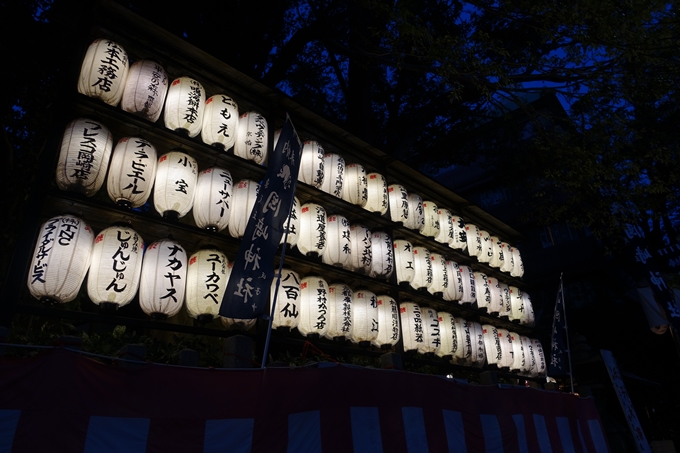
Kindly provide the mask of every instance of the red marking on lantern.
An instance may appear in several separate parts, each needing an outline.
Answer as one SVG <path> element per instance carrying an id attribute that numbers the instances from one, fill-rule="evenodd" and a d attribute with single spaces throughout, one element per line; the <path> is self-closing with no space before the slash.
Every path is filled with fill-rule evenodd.
<path id="1" fill-rule="evenodd" d="M 189 265 L 193 265 L 197 260 L 198 259 L 194 256 L 190 258 Z"/>
<path id="2" fill-rule="evenodd" d="M 101 234 L 97 236 L 95 240 L 95 244 L 101 242 L 103 239 L 103 234 Z"/>
<path id="3" fill-rule="evenodd" d="M 172 86 L 173 86 L 177 85 L 181 83 L 180 79 L 176 79 L 172 82 Z"/>

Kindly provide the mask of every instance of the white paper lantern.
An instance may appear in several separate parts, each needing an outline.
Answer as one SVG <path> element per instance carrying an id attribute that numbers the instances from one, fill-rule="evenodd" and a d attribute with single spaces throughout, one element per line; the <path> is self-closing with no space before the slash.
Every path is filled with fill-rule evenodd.
<path id="1" fill-rule="evenodd" d="M 195 189 L 197 180 L 198 166 L 194 158 L 180 151 L 172 151 L 159 158 L 156 173 L 154 195 L 154 206 L 157 212 L 166 218 L 176 219 L 184 216 L 192 209 Z"/>
<path id="2" fill-rule="evenodd" d="M 300 285 L 300 321 L 298 325 L 298 331 L 304 336 L 322 337 L 327 333 L 329 326 L 328 322 L 329 318 L 328 309 L 328 285 L 322 277 L 316 276 L 309 276 L 302 279 Z"/>
<path id="3" fill-rule="evenodd" d="M 113 201 L 122 206 L 136 208 L 145 204 L 151 194 L 155 178 L 158 158 L 155 147 L 146 140 L 138 137 L 125 137 L 120 140 L 113 152 L 107 180 L 107 191 L 109 196 Z"/>
<path id="4" fill-rule="evenodd" d="M 452 217 L 453 231 L 453 235 L 452 239 L 449 243 L 449 246 L 452 248 L 463 251 L 467 250 L 468 244 L 466 224 L 462 217 L 454 215 Z"/>
<path id="5" fill-rule="evenodd" d="M 206 100 L 201 131 L 201 138 L 204 143 L 221 149 L 227 151 L 233 147 L 236 141 L 239 124 L 239 115 L 237 103 L 229 96 L 222 94 L 216 94 Z"/>
<path id="6" fill-rule="evenodd" d="M 230 217 L 230 206 L 232 202 L 233 182 L 231 174 L 228 170 L 217 167 L 211 167 L 199 173 L 195 191 L 193 207 L 193 215 L 196 225 L 200 228 L 212 231 L 222 231 L 228 226 Z"/>
<path id="7" fill-rule="evenodd" d="M 481 239 L 479 232 L 480 232 L 479 228 L 475 224 L 466 223 L 465 228 L 466 237 L 467 243 L 467 250 L 469 255 L 475 257 L 479 257 L 483 252 L 483 247 Z"/>
<path id="8" fill-rule="evenodd" d="M 405 352 L 413 350 L 417 351 L 420 345 L 425 342 L 423 322 L 423 317 L 420 306 L 418 304 L 411 302 L 402 302 L 400 305 L 400 318 L 402 329 L 403 347 Z"/>
<path id="9" fill-rule="evenodd" d="M 430 258 L 430 253 L 428 249 L 424 247 L 417 246 L 413 248 L 414 266 L 415 270 L 413 279 L 410 283 L 410 286 L 417 290 L 420 289 L 426 289 L 430 287 L 433 281 L 432 266 Z"/>
<path id="10" fill-rule="evenodd" d="M 515 247 L 512 252 L 513 266 L 511 273 L 511 276 L 515 277 L 520 278 L 524 275 L 524 268 L 519 249 Z"/>
<path id="11" fill-rule="evenodd" d="M 502 307 L 499 313 L 499 317 L 509 317 L 511 312 L 511 299 L 509 285 L 501 281 L 499 285 L 500 287 L 501 293 Z"/>
<path id="12" fill-rule="evenodd" d="M 413 193 L 408 193 L 407 199 L 409 212 L 404 224 L 405 227 L 416 231 L 422 231 L 424 227 L 424 220 L 423 201 L 420 195 Z"/>
<path id="13" fill-rule="evenodd" d="M 235 238 L 241 238 L 244 234 L 253 209 L 255 205 L 260 188 L 260 185 L 255 181 L 247 179 L 239 180 L 237 185 L 233 189 L 233 193 L 229 216 L 228 227 L 229 234 Z"/>
<path id="14" fill-rule="evenodd" d="M 343 183 L 345 175 L 345 160 L 340 155 L 333 153 L 326 153 L 324 156 L 324 173 L 323 182 L 320 189 L 325 192 L 331 194 L 341 199 L 343 192 Z"/>
<path id="15" fill-rule="evenodd" d="M 365 209 L 371 212 L 376 212 L 384 215 L 387 211 L 389 206 L 388 189 L 387 181 L 383 175 L 378 173 L 373 172 L 367 174 L 367 200 L 364 206 Z"/>
<path id="16" fill-rule="evenodd" d="M 513 249 L 514 248 L 503 242 L 501 242 L 501 247 L 503 259 L 502 263 L 500 268 L 502 272 L 510 273 L 512 270 L 514 262 L 513 253 Z"/>
<path id="17" fill-rule="evenodd" d="M 291 208 L 291 210 L 283 224 L 283 233 L 280 242 L 282 245 L 285 240 L 290 247 L 295 246 L 297 243 L 300 224 L 299 214 L 300 208 L 300 200 L 295 196 Z"/>
<path id="18" fill-rule="evenodd" d="M 547 375 L 547 370 L 545 357 L 541 342 L 536 339 L 531 339 L 535 358 L 536 366 L 536 374 L 543 377 Z"/>
<path id="19" fill-rule="evenodd" d="M 425 307 L 421 307 L 421 311 L 423 320 L 423 330 L 424 342 L 418 345 L 418 352 L 422 354 L 436 354 L 439 349 L 441 344 L 441 340 L 438 317 L 437 311 L 431 308 Z"/>
<path id="20" fill-rule="evenodd" d="M 502 328 L 498 328 L 498 338 L 501 345 L 502 353 L 502 358 L 499 367 L 506 369 L 510 369 L 514 362 L 514 350 L 512 344 L 512 338 L 508 330 Z"/>
<path id="21" fill-rule="evenodd" d="M 525 336 L 519 336 L 523 347 L 525 360 L 522 369 L 522 374 L 529 376 L 536 375 L 538 367 L 537 366 L 536 358 L 534 354 L 534 347 L 531 339 Z"/>
<path id="22" fill-rule="evenodd" d="M 92 259 L 88 275 L 87 290 L 88 296 L 92 302 L 103 307 L 117 308 L 129 304 L 137 293 L 141 271 L 144 248 L 144 242 L 140 235 L 133 229 L 127 226 L 112 226 L 101 231 L 95 238 L 92 253 Z"/>
<path id="23" fill-rule="evenodd" d="M 190 137 L 195 137 L 202 131 L 206 96 L 204 87 L 196 80 L 189 77 L 181 77 L 174 80 L 169 87 L 164 108 L 164 123 L 165 127 L 171 130 L 184 132 Z"/>
<path id="24" fill-rule="evenodd" d="M 446 260 L 446 271 L 448 278 L 448 284 L 444 291 L 442 296 L 445 301 L 457 301 L 461 299 L 463 294 L 463 282 L 462 275 L 460 271 L 458 263 L 450 260 Z"/>
<path id="25" fill-rule="evenodd" d="M 520 321 L 520 324 L 528 326 L 533 326 L 535 321 L 533 306 L 529 294 L 526 292 L 522 292 L 522 298 L 523 312 L 522 317 Z"/>
<path id="26" fill-rule="evenodd" d="M 473 333 L 470 328 L 467 320 L 459 317 L 454 317 L 453 321 L 455 329 L 455 333 L 456 343 L 453 356 L 452 363 L 456 364 L 469 366 L 472 365 L 474 348 L 473 345 Z"/>
<path id="27" fill-rule="evenodd" d="M 164 319 L 176 315 L 183 306 L 185 294 L 187 266 L 187 256 L 185 251 L 179 243 L 169 239 L 165 239 L 150 244 L 144 255 L 140 281 L 139 300 L 142 310 L 148 315 L 156 319 Z"/>
<path id="28" fill-rule="evenodd" d="M 346 164 L 345 173 L 345 178 L 342 193 L 342 198 L 352 204 L 364 207 L 366 205 L 368 198 L 368 182 L 365 169 L 362 165 L 354 163 Z"/>
<path id="29" fill-rule="evenodd" d="M 277 329 L 292 329 L 298 326 L 300 319 L 300 277 L 296 272 L 286 268 L 281 270 L 281 278 L 279 283 L 277 278 L 273 279 L 270 292 L 270 303 L 273 303 L 276 294 L 276 305 L 274 315 L 272 322 L 272 328 Z M 275 292 L 277 283 L 279 284 L 278 291 Z"/>
<path id="30" fill-rule="evenodd" d="M 298 180 L 304 183 L 312 186 L 318 188 L 322 186 L 324 178 L 324 151 L 321 145 L 316 141 L 306 141 L 303 146 L 298 175 Z"/>
<path id="31" fill-rule="evenodd" d="M 56 170 L 56 181 L 59 189 L 82 193 L 88 196 L 92 196 L 100 189 L 104 182 L 113 146 L 112 136 L 108 129 L 99 122 L 81 118 L 68 123 L 63 135 L 58 163 Z"/>
<path id="32" fill-rule="evenodd" d="M 373 345 L 382 349 L 390 349 L 398 343 L 401 335 L 401 331 L 399 319 L 399 308 L 397 303 L 394 299 L 387 295 L 380 295 L 377 297 L 378 303 L 378 335 L 372 342 Z"/>
<path id="33" fill-rule="evenodd" d="M 297 247 L 300 252 L 306 256 L 322 256 L 327 245 L 327 217 L 325 209 L 320 205 L 313 203 L 306 203 L 301 206 L 300 215 L 300 226 Z"/>
<path id="34" fill-rule="evenodd" d="M 502 264 L 503 260 L 502 243 L 498 237 L 494 236 L 490 236 L 491 248 L 491 258 L 489 262 L 489 265 L 496 268 L 500 268 Z"/>
<path id="35" fill-rule="evenodd" d="M 195 252 L 189 259 L 186 281 L 186 298 L 185 305 L 190 316 L 202 322 L 209 322 L 219 316 L 219 310 L 226 288 L 230 271 L 228 274 L 228 259 L 224 253 L 214 248 L 208 248 Z"/>
<path id="36" fill-rule="evenodd" d="M 439 210 L 437 206 L 434 202 L 428 200 L 424 200 L 422 205 L 423 207 L 423 227 L 420 231 L 423 235 L 434 238 L 438 237 L 440 233 L 441 227 L 440 225 Z"/>
<path id="37" fill-rule="evenodd" d="M 268 124 L 264 116 L 256 112 L 246 112 L 239 117 L 238 124 L 238 130 L 234 147 L 234 154 L 242 158 L 253 161 L 258 164 L 263 164 L 267 158 L 268 146 Z"/>
<path id="38" fill-rule="evenodd" d="M 329 285 L 327 297 L 328 301 L 328 329 L 325 335 L 326 338 L 338 340 L 350 339 L 353 326 L 353 292 L 351 288 L 343 283 L 334 283 Z"/>
<path id="39" fill-rule="evenodd" d="M 463 284 L 463 291 L 460 300 L 461 303 L 470 304 L 475 302 L 477 297 L 476 287 L 474 273 L 472 269 L 468 266 L 460 265 L 459 270 Z"/>
<path id="40" fill-rule="evenodd" d="M 476 293 L 476 300 L 478 308 L 488 311 L 491 305 L 491 293 L 487 276 L 482 272 L 474 272 L 475 287 Z"/>
<path id="41" fill-rule="evenodd" d="M 501 367 L 503 358 L 503 351 L 498 334 L 498 330 L 495 326 L 488 324 L 482 325 L 483 330 L 485 347 L 487 360 L 490 366 Z"/>
<path id="42" fill-rule="evenodd" d="M 124 111 L 134 114 L 152 122 L 156 122 L 159 118 L 162 112 L 165 99 L 168 88 L 168 77 L 166 72 L 162 66 L 156 61 L 149 59 L 135 61 L 130 67 L 124 89 L 121 101 L 121 107 Z"/>
<path id="43" fill-rule="evenodd" d="M 394 254 L 397 282 L 399 284 L 412 282 L 415 275 L 414 259 L 413 252 L 413 246 L 408 240 L 399 239 L 394 241 Z"/>
<path id="44" fill-rule="evenodd" d="M 430 258 L 432 273 L 432 284 L 427 288 L 429 293 L 443 297 L 444 293 L 447 289 L 450 283 L 450 278 L 447 269 L 446 261 L 443 255 L 435 253 L 431 253 Z"/>
<path id="45" fill-rule="evenodd" d="M 367 346 L 378 337 L 378 300 L 376 294 L 370 291 L 361 289 L 354 291 L 352 301 L 352 326 L 350 339 L 353 343 Z"/>
<path id="46" fill-rule="evenodd" d="M 438 312 L 439 330 L 441 343 L 439 348 L 436 353 L 437 356 L 445 358 L 449 360 L 453 359 L 455 353 L 458 347 L 458 342 L 455 325 L 454 318 L 450 313 L 440 311 Z"/>
<path id="47" fill-rule="evenodd" d="M 479 261 L 485 263 L 489 263 L 492 258 L 492 245 L 489 232 L 480 229 L 479 233 L 481 240 L 482 248 L 482 252 L 477 256 Z"/>
<path id="48" fill-rule="evenodd" d="M 449 245 L 452 243 L 454 236 L 454 231 L 453 216 L 451 212 L 447 209 L 438 208 L 437 214 L 439 225 L 439 229 L 438 234 L 434 237 L 437 242 Z"/>
<path id="49" fill-rule="evenodd" d="M 487 364 L 487 359 L 485 351 L 484 338 L 482 324 L 475 322 L 469 322 L 469 327 L 471 331 L 472 335 L 473 346 L 472 357 L 472 361 L 471 365 L 474 367 L 483 367 L 486 362 Z"/>
<path id="50" fill-rule="evenodd" d="M 518 288 L 514 286 L 509 286 L 510 300 L 510 309 L 509 320 L 514 321 L 521 321 L 524 311 L 522 295 L 522 291 Z"/>
<path id="51" fill-rule="evenodd" d="M 69 215 L 64 215 L 51 218 L 42 225 L 32 257 L 28 278 L 28 287 L 32 296 L 44 302 L 51 303 L 64 303 L 72 301 L 77 295 L 87 272 L 90 264 L 94 235 L 91 229 L 82 219 Z"/>
<path id="52" fill-rule="evenodd" d="M 408 193 L 405 188 L 405 187 L 399 184 L 393 184 L 388 186 L 388 196 L 390 217 L 393 222 L 406 224 L 409 213 Z"/>
<path id="53" fill-rule="evenodd" d="M 372 252 L 371 261 L 371 266 L 369 274 L 372 277 L 377 277 L 385 279 L 390 278 L 394 268 L 394 251 L 391 238 L 388 233 L 381 231 L 377 231 L 371 233 L 371 248 Z"/>
<path id="54" fill-rule="evenodd" d="M 129 66 L 128 56 L 122 46 L 108 39 L 97 39 L 90 44 L 82 63 L 78 83 L 78 92 L 87 96 L 99 99 L 112 106 L 117 106 L 121 99 L 128 74 Z"/>
<path id="55" fill-rule="evenodd" d="M 499 280 L 491 276 L 487 276 L 487 282 L 490 293 L 490 302 L 487 308 L 489 314 L 499 315 L 500 311 L 504 311 L 502 293 Z"/>
<path id="56" fill-rule="evenodd" d="M 510 331 L 509 334 L 511 339 L 513 352 L 513 362 L 511 366 L 510 365 L 510 370 L 514 372 L 519 372 L 523 369 L 525 359 L 523 347 L 520 335 L 515 332 Z"/>
<path id="57" fill-rule="evenodd" d="M 349 269 L 356 272 L 369 274 L 371 269 L 372 259 L 372 249 L 371 232 L 366 226 L 357 224 L 350 225 L 350 241 L 351 253 L 349 263 Z"/>
<path id="58" fill-rule="evenodd" d="M 326 226 L 327 238 L 326 246 L 323 251 L 322 258 L 322 262 L 326 264 L 344 267 L 348 266 L 351 256 L 350 231 L 350 223 L 348 219 L 341 215 L 332 214 L 327 217 L 327 228 Z"/>

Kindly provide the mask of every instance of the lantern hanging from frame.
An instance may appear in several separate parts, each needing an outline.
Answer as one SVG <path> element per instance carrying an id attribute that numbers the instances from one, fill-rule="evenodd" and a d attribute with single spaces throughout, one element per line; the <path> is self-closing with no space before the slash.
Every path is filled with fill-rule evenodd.
<path id="1" fill-rule="evenodd" d="M 158 159 L 155 147 L 146 140 L 138 137 L 124 137 L 118 143 L 113 152 L 107 179 L 107 191 L 110 198 L 120 206 L 138 208 L 145 204 L 152 192 Z"/>
<path id="2" fill-rule="evenodd" d="M 430 259 L 432 271 L 432 284 L 427 288 L 430 293 L 437 296 L 442 297 L 450 284 L 451 284 L 450 277 L 447 269 L 446 260 L 443 255 L 435 253 L 430 253 Z"/>
<path id="3" fill-rule="evenodd" d="M 312 186 L 318 188 L 322 186 L 324 178 L 324 148 L 316 141 L 306 141 L 304 143 L 302 151 L 298 176 L 298 180 L 304 183 Z"/>
<path id="4" fill-rule="evenodd" d="M 350 227 L 350 245 L 351 251 L 349 263 L 349 269 L 355 272 L 369 274 L 371 269 L 372 259 L 372 233 L 366 226 L 358 224 L 352 224 Z"/>
<path id="5" fill-rule="evenodd" d="M 196 224 L 199 228 L 215 232 L 224 230 L 228 226 L 230 217 L 230 206 L 232 202 L 233 180 L 231 174 L 228 170 L 217 167 L 213 167 L 202 171 L 198 175 L 194 198 L 193 209 L 193 217 Z"/>
<path id="6" fill-rule="evenodd" d="M 299 214 L 300 206 L 300 202 L 298 198 L 294 197 L 290 212 L 283 224 L 283 233 L 281 237 L 280 244 L 281 246 L 285 241 L 290 247 L 295 246 L 297 243 L 300 224 Z"/>
<path id="7" fill-rule="evenodd" d="M 92 258 L 88 275 L 87 292 L 91 301 L 102 308 L 116 309 L 130 303 L 137 293 L 139 285 L 144 249 L 144 242 L 140 235 L 131 227 L 122 225 L 117 225 L 102 230 L 95 238 L 92 253 Z"/>
<path id="8" fill-rule="evenodd" d="M 500 368 L 502 367 L 503 351 L 498 333 L 498 329 L 494 326 L 489 324 L 482 325 L 483 330 L 486 355 L 489 366 Z"/>
<path id="9" fill-rule="evenodd" d="M 322 206 L 315 203 L 306 203 L 301 206 L 300 213 L 300 225 L 297 243 L 297 248 L 303 255 L 315 257 L 322 256 L 327 245 L 327 217 L 325 209 Z"/>
<path id="10" fill-rule="evenodd" d="M 529 337 L 524 336 L 520 336 L 524 352 L 525 361 L 522 370 L 522 374 L 526 376 L 536 376 L 538 368 L 534 351 L 534 347 L 532 341 Z"/>
<path id="11" fill-rule="evenodd" d="M 489 285 L 488 279 L 485 273 L 477 271 L 474 274 L 475 287 L 477 307 L 481 310 L 488 311 L 491 305 L 491 291 Z"/>
<path id="12" fill-rule="evenodd" d="M 500 269 L 504 259 L 503 255 L 502 242 L 497 236 L 490 236 L 491 248 L 491 258 L 489 262 L 490 266 Z"/>
<path id="13" fill-rule="evenodd" d="M 462 275 L 460 271 L 458 263 L 447 259 L 445 262 L 448 279 L 448 284 L 443 293 L 442 298 L 447 301 L 458 301 L 461 299 L 463 292 L 463 284 Z"/>
<path id="14" fill-rule="evenodd" d="M 523 312 L 522 317 L 519 324 L 525 325 L 531 327 L 534 325 L 535 320 L 533 306 L 530 297 L 528 293 L 523 291 L 522 294 L 522 300 Z"/>
<path id="15" fill-rule="evenodd" d="M 112 134 L 104 125 L 97 121 L 81 118 L 71 121 L 66 127 L 62 139 L 59 158 L 56 170 L 56 180 L 58 189 L 81 193 L 91 198 L 103 185 L 107 171 L 113 146 Z"/>
<path id="16" fill-rule="evenodd" d="M 327 298 L 328 300 L 328 329 L 325 335 L 326 338 L 339 341 L 351 338 L 353 326 L 352 318 L 353 308 L 353 291 L 349 286 L 343 283 L 337 282 L 329 285 Z"/>
<path id="17" fill-rule="evenodd" d="M 467 320 L 459 317 L 454 317 L 453 321 L 455 332 L 456 346 L 453 350 L 454 353 L 451 362 L 454 364 L 470 366 L 472 363 L 473 358 L 472 353 L 474 344 L 471 331 Z"/>
<path id="18" fill-rule="evenodd" d="M 524 274 L 524 268 L 519 249 L 516 247 L 514 247 L 512 252 L 513 268 L 512 266 L 511 276 L 518 278 L 521 278 Z"/>
<path id="19" fill-rule="evenodd" d="M 438 234 L 434 237 L 437 242 L 449 245 L 452 243 L 453 239 L 454 232 L 453 215 L 448 209 L 438 208 L 437 212 L 437 216 L 439 224 L 439 230 Z"/>
<path id="20" fill-rule="evenodd" d="M 163 109 L 164 103 L 168 89 L 168 76 L 165 70 L 158 62 L 151 59 L 143 59 L 135 62 L 130 66 L 121 101 L 121 107 L 123 111 L 136 115 L 154 123 L 159 119 Z"/>
<path id="21" fill-rule="evenodd" d="M 207 144 L 225 151 L 227 151 L 233 147 L 236 141 L 239 124 L 239 118 L 238 105 L 231 97 L 224 94 L 216 94 L 207 99 L 205 103 L 205 107 L 201 129 L 201 140 Z M 255 141 L 255 136 L 251 138 Z"/>
<path id="22" fill-rule="evenodd" d="M 366 205 L 368 198 L 368 182 L 365 169 L 362 165 L 355 163 L 346 164 L 345 171 L 345 178 L 342 193 L 342 199 L 355 205 L 363 207 Z"/>
<path id="23" fill-rule="evenodd" d="M 481 239 L 480 232 L 479 228 L 475 224 L 466 223 L 465 228 L 466 237 L 467 243 L 467 248 L 469 256 L 475 257 L 479 257 L 483 251 L 483 247 Z"/>
<path id="24" fill-rule="evenodd" d="M 381 231 L 374 231 L 371 235 L 371 266 L 369 274 L 372 277 L 376 277 L 385 279 L 389 279 L 392 274 L 394 267 L 394 250 L 391 238 L 387 232 Z"/>
<path id="25" fill-rule="evenodd" d="M 397 284 L 410 284 L 414 277 L 415 273 L 413 250 L 413 246 L 409 241 L 401 239 L 393 240 L 395 266 L 397 279 Z"/>
<path id="26" fill-rule="evenodd" d="M 544 353 L 541 342 L 535 338 L 531 340 L 533 347 L 536 365 L 536 373 L 538 376 L 545 377 L 547 373 L 546 362 Z"/>
<path id="27" fill-rule="evenodd" d="M 410 286 L 416 290 L 429 288 L 432 284 L 433 279 L 432 266 L 430 258 L 430 253 L 428 249 L 420 246 L 413 247 L 414 267 L 415 270 L 413 279 L 410 283 Z"/>
<path id="28" fill-rule="evenodd" d="M 219 316 L 219 309 L 223 298 L 230 273 L 227 269 L 229 263 L 225 254 L 214 248 L 207 247 L 192 254 L 189 259 L 186 278 L 186 295 L 185 305 L 190 316 L 202 323 L 207 323 Z"/>
<path id="29" fill-rule="evenodd" d="M 501 281 L 499 284 L 501 290 L 502 308 L 500 312 L 499 311 L 499 316 L 503 318 L 509 318 L 511 311 L 511 301 L 509 285 Z"/>
<path id="30" fill-rule="evenodd" d="M 63 215 L 54 217 L 46 221 L 41 227 L 33 254 L 27 283 L 30 294 L 41 301 L 49 304 L 70 302 L 76 298 L 90 266 L 94 235 L 90 227 L 81 219 L 71 215 Z"/>
<path id="31" fill-rule="evenodd" d="M 253 161 L 258 164 L 262 165 L 267 160 L 268 146 L 268 124 L 264 116 L 257 112 L 252 111 L 242 114 L 238 120 L 238 126 L 234 148 L 234 154 L 244 159 Z"/>
<path id="32" fill-rule="evenodd" d="M 318 276 L 308 276 L 303 278 L 300 283 L 300 321 L 298 325 L 298 330 L 304 337 L 323 337 L 327 332 L 329 327 L 328 320 L 328 285 L 322 277 Z"/>
<path id="33" fill-rule="evenodd" d="M 513 362 L 509 369 L 513 372 L 521 372 L 525 360 L 522 342 L 519 334 L 510 330 L 509 333 L 512 342 L 513 354 Z"/>
<path id="34" fill-rule="evenodd" d="M 405 352 L 418 350 L 420 345 L 425 341 L 423 326 L 423 317 L 420 306 L 418 304 L 411 302 L 403 302 L 399 304 L 400 319 L 402 330 L 403 347 Z"/>
<path id="35" fill-rule="evenodd" d="M 508 244 L 504 242 L 501 242 L 501 248 L 502 252 L 503 260 L 501 264 L 500 269 L 502 272 L 509 273 L 511 272 L 513 267 L 514 261 L 512 253 L 513 248 Z"/>
<path id="36" fill-rule="evenodd" d="M 127 54 L 121 45 L 107 39 L 96 39 L 89 45 L 82 63 L 78 83 L 78 92 L 87 96 L 98 99 L 114 107 L 118 105 L 122 97 L 129 69 L 129 62 Z"/>
<path id="37" fill-rule="evenodd" d="M 281 272 L 281 277 L 276 295 L 276 304 L 272 324 L 272 329 L 289 330 L 297 327 L 300 320 L 300 276 L 294 271 L 284 267 Z M 270 290 L 270 304 L 273 304 L 277 282 L 277 278 L 274 278 Z"/>
<path id="38" fill-rule="evenodd" d="M 390 349 L 398 343 L 401 333 L 401 329 L 399 319 L 399 308 L 397 302 L 391 297 L 387 295 L 377 295 L 378 307 L 378 334 L 371 344 L 382 349 Z"/>
<path id="39" fill-rule="evenodd" d="M 244 234 L 253 209 L 255 205 L 260 188 L 260 184 L 255 181 L 247 179 L 244 179 L 239 181 L 233 189 L 233 194 L 231 202 L 228 225 L 228 230 L 230 235 L 235 238 L 241 238 Z"/>
<path id="40" fill-rule="evenodd" d="M 393 184 L 388 186 L 388 200 L 389 204 L 390 218 L 393 222 L 406 224 L 409 214 L 408 192 L 406 191 L 405 187 L 399 184 Z"/>
<path id="41" fill-rule="evenodd" d="M 423 333 L 424 341 L 419 344 L 418 352 L 427 355 L 433 355 L 437 353 L 441 344 L 441 340 L 438 317 L 438 314 L 436 310 L 428 307 L 421 307 L 421 310 L 423 322 Z"/>
<path id="42" fill-rule="evenodd" d="M 452 360 L 458 348 L 458 338 L 457 340 L 454 318 L 450 313 L 441 311 L 437 313 L 438 319 L 440 338 L 441 343 L 436 353 L 437 356 L 448 360 Z"/>
<path id="43" fill-rule="evenodd" d="M 174 80 L 169 87 L 164 108 L 164 123 L 165 127 L 171 130 L 185 133 L 192 138 L 198 136 L 202 129 L 205 106 L 206 95 L 204 87 L 195 79 L 188 77 L 181 77 Z"/>
<path id="44" fill-rule="evenodd" d="M 482 325 L 477 322 L 469 322 L 469 326 L 472 333 L 472 337 L 474 349 L 472 359 L 472 367 L 483 367 L 487 361 L 487 357 L 485 351 L 483 331 Z"/>
<path id="45" fill-rule="evenodd" d="M 441 229 L 439 213 L 439 210 L 437 206 L 434 202 L 427 200 L 422 201 L 423 211 L 423 227 L 420 231 L 423 235 L 434 238 L 439 236 Z"/>
<path id="46" fill-rule="evenodd" d="M 509 371 L 514 362 L 514 350 L 512 344 L 512 338 L 507 329 L 498 328 L 498 338 L 501 345 L 502 354 L 502 358 L 499 367 L 505 369 Z"/>
<path id="47" fill-rule="evenodd" d="M 376 294 L 370 291 L 364 289 L 360 289 L 353 292 L 352 303 L 352 325 L 350 339 L 353 343 L 368 347 L 377 337 L 379 324 L 378 323 L 378 304 Z"/>
<path id="48" fill-rule="evenodd" d="M 163 239 L 149 245 L 144 255 L 140 279 L 139 302 L 142 309 L 146 314 L 156 319 L 164 319 L 177 315 L 184 303 L 187 267 L 187 256 L 183 247 L 178 243 L 170 239 Z"/>
<path id="49" fill-rule="evenodd" d="M 156 173 L 153 198 L 155 210 L 165 218 L 176 220 L 186 215 L 191 209 L 193 205 L 195 188 L 197 180 L 198 166 L 196 160 L 191 156 L 180 151 L 172 151 L 159 157 Z"/>
<path id="50" fill-rule="evenodd" d="M 463 251 L 467 250 L 468 246 L 467 232 L 466 228 L 466 224 L 462 217 L 454 215 L 452 216 L 453 232 L 453 237 L 449 244 L 451 248 Z"/>
<path id="51" fill-rule="evenodd" d="M 326 246 L 322 255 L 322 262 L 326 264 L 342 267 L 348 266 L 351 256 L 350 231 L 350 223 L 348 219 L 341 215 L 334 214 L 327 217 L 327 224 L 326 228 L 327 238 Z"/>
<path id="52" fill-rule="evenodd" d="M 343 157 L 334 153 L 326 153 L 324 156 L 324 173 L 323 182 L 320 188 L 325 192 L 340 198 L 342 197 L 345 174 L 345 161 Z"/>
<path id="53" fill-rule="evenodd" d="M 404 223 L 405 227 L 418 232 L 422 231 L 425 225 L 424 220 L 423 201 L 420 195 L 410 192 L 407 197 L 408 207 L 408 216 Z"/>
<path id="54" fill-rule="evenodd" d="M 499 280 L 491 276 L 487 276 L 487 282 L 490 293 L 490 302 L 487 308 L 488 313 L 491 314 L 499 315 L 500 312 L 504 310 L 503 305 L 502 293 Z"/>
<path id="55" fill-rule="evenodd" d="M 521 290 L 515 286 L 509 286 L 509 297 L 510 305 L 509 320 L 519 322 L 521 319 L 523 311 L 523 307 L 522 294 Z"/>
<path id="56" fill-rule="evenodd" d="M 471 304 L 475 302 L 477 297 L 476 286 L 475 281 L 474 272 L 471 267 L 463 265 L 459 265 L 459 272 L 461 275 L 461 279 L 463 283 L 463 289 L 460 301 L 463 304 Z"/>
<path id="57" fill-rule="evenodd" d="M 381 173 L 372 172 L 367 174 L 367 199 L 366 203 L 363 207 L 370 212 L 375 212 L 383 215 L 387 213 L 389 205 L 388 191 L 388 187 L 386 179 Z"/>
<path id="58" fill-rule="evenodd" d="M 486 230 L 480 230 L 479 233 L 481 240 L 482 250 L 477 257 L 480 262 L 487 263 L 491 262 L 492 254 L 492 245 L 490 235 Z"/>

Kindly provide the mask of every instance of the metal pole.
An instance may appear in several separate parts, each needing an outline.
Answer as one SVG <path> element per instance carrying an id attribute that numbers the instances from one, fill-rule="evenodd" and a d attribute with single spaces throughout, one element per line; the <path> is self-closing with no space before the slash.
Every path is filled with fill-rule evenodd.
<path id="1" fill-rule="evenodd" d="M 563 273 L 561 273 L 560 278 L 560 285 L 561 301 L 563 309 L 564 322 L 566 337 L 566 343 L 567 351 L 569 366 L 569 372 L 571 388 L 571 392 L 573 395 L 574 391 L 573 372 L 572 367 L 569 338 L 569 333 L 566 314 L 566 308 L 564 296 L 563 279 Z"/>

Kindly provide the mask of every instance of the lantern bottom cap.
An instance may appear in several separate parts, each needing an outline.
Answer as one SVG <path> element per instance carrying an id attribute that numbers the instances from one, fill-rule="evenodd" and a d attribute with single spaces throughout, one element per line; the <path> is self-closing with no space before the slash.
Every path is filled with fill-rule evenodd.
<path id="1" fill-rule="evenodd" d="M 103 311 L 108 312 L 112 312 L 117 311 L 120 306 L 120 304 L 119 303 L 111 302 L 100 302 L 98 305 L 100 310 Z"/>
<path id="2" fill-rule="evenodd" d="M 156 320 L 164 320 L 168 318 L 168 315 L 164 313 L 156 312 L 152 313 L 149 316 Z"/>
<path id="3" fill-rule="evenodd" d="M 171 211 L 165 211 L 162 215 L 164 219 L 172 221 L 178 221 L 179 217 L 179 213 L 175 211 L 169 210 Z"/>
<path id="4" fill-rule="evenodd" d="M 61 301 L 53 297 L 49 296 L 41 296 L 39 299 L 40 302 L 47 305 L 56 305 L 61 303 Z"/>
<path id="5" fill-rule="evenodd" d="M 210 225 L 204 228 L 205 230 L 211 233 L 215 233 L 218 232 L 218 228 L 216 226 Z"/>
<path id="6" fill-rule="evenodd" d="M 275 328 L 276 331 L 282 333 L 288 333 L 291 331 L 291 327 L 289 326 L 280 326 Z"/>
<path id="7" fill-rule="evenodd" d="M 318 339 L 320 338 L 320 334 L 316 333 L 310 333 L 306 335 L 307 338 L 314 339 Z"/>
<path id="8" fill-rule="evenodd" d="M 346 338 L 343 334 L 343 336 L 336 336 L 332 338 L 334 342 L 343 342 L 347 339 Z"/>
<path id="9" fill-rule="evenodd" d="M 370 341 L 361 341 L 357 344 L 362 348 L 366 348 L 370 347 L 371 344 Z"/>
<path id="10" fill-rule="evenodd" d="M 212 314 L 207 314 L 203 313 L 205 314 L 201 314 L 196 317 L 197 321 L 201 324 L 205 324 L 209 323 L 213 321 L 214 317 Z"/>
<path id="11" fill-rule="evenodd" d="M 387 351 L 391 350 L 393 346 L 389 344 L 384 344 L 380 346 L 381 351 L 382 350 Z"/>
<path id="12" fill-rule="evenodd" d="M 116 200 L 116 204 L 122 207 L 129 209 L 131 209 L 133 206 L 131 201 L 124 199 L 118 199 L 120 200 Z"/>

